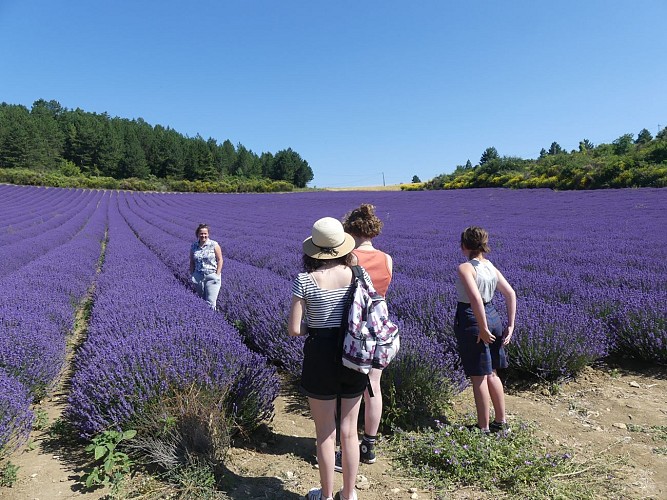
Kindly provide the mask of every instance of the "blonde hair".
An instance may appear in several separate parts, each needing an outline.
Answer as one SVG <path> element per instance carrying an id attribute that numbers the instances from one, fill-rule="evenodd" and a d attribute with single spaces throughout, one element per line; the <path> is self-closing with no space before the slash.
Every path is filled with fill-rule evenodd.
<path id="1" fill-rule="evenodd" d="M 375 214 L 375 206 L 368 204 L 363 204 L 348 213 L 343 220 L 343 227 L 346 232 L 357 237 L 373 238 L 380 235 L 383 223 Z"/>

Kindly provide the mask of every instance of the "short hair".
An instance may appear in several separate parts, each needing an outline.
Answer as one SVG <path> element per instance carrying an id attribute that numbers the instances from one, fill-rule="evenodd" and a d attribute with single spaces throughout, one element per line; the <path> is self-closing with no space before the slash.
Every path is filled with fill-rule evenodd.
<path id="1" fill-rule="evenodd" d="M 370 204 L 363 204 L 356 208 L 350 211 L 343 219 L 343 226 L 345 231 L 354 236 L 360 237 L 373 238 L 380 235 L 383 223 L 375 214 L 375 207 Z"/>
<path id="2" fill-rule="evenodd" d="M 195 234 L 198 238 L 199 234 L 199 231 L 202 229 L 208 229 L 210 232 L 210 229 L 208 225 L 204 223 L 202 223 L 198 225 L 196 229 Z"/>
<path id="3" fill-rule="evenodd" d="M 318 269 L 324 265 L 328 263 L 342 264 L 348 266 L 348 267 L 352 265 L 352 252 L 347 254 L 333 259 L 317 259 L 304 254 L 303 255 L 302 259 L 304 271 L 308 273 L 312 272 Z"/>
<path id="4" fill-rule="evenodd" d="M 481 227 L 473 226 L 469 226 L 461 233 L 461 245 L 471 252 L 471 257 L 475 257 L 483 253 L 488 253 L 491 251 L 488 243 L 489 236 L 487 231 Z"/>

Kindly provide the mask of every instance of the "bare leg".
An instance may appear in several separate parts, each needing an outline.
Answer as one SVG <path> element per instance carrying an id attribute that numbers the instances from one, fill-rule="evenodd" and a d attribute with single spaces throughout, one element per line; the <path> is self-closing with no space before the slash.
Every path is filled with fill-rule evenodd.
<path id="1" fill-rule="evenodd" d="M 308 398 L 311 411 L 315 424 L 316 432 L 317 454 L 322 494 L 324 498 L 332 497 L 334 486 L 334 459 L 336 435 L 335 410 L 336 404 L 336 400 L 320 400 L 312 398 Z"/>
<path id="2" fill-rule="evenodd" d="M 506 418 L 505 411 L 505 402 L 503 385 L 495 370 L 494 370 L 492 374 L 488 375 L 487 379 L 488 389 L 493 406 L 495 415 L 494 420 L 497 422 L 505 422 Z"/>
<path id="3" fill-rule="evenodd" d="M 345 498 L 354 498 L 355 490 L 355 485 L 359 464 L 359 449 L 357 429 L 358 416 L 361 400 L 360 396 L 352 399 L 345 398 L 341 400 L 341 420 L 340 424 L 343 478 L 343 486 L 342 493 Z M 333 447 L 329 457 L 333 462 Z M 332 465 L 332 475 L 333 473 L 333 463 Z"/>
<path id="4" fill-rule="evenodd" d="M 490 409 L 490 402 L 489 400 L 490 396 L 487 382 L 488 376 L 484 375 L 482 376 L 471 376 L 474 397 L 477 414 L 478 426 L 482 429 L 489 429 Z"/>
<path id="5" fill-rule="evenodd" d="M 380 385 L 382 370 L 372 368 L 369 374 L 370 381 L 374 396 L 370 397 L 369 391 L 367 389 L 364 393 L 365 414 L 364 417 L 364 430 L 367 435 L 372 436 L 376 436 L 377 435 L 381 419 L 383 407 L 383 403 Z"/>

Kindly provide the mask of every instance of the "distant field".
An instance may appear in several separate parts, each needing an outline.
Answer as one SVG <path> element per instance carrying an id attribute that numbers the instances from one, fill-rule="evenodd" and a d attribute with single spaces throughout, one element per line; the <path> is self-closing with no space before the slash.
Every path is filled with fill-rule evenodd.
<path id="1" fill-rule="evenodd" d="M 395 184 L 397 185 L 378 186 L 356 187 L 327 188 L 323 188 L 323 190 L 328 191 L 401 191 L 401 184 Z"/>

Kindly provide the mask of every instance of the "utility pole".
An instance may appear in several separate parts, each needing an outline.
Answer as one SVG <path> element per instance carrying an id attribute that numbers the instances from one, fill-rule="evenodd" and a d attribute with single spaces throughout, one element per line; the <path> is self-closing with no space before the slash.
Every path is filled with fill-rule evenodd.
<path id="1" fill-rule="evenodd" d="M 382 172 L 383 183 L 383 187 L 386 186 L 385 181 L 385 179 L 384 172 Z"/>

